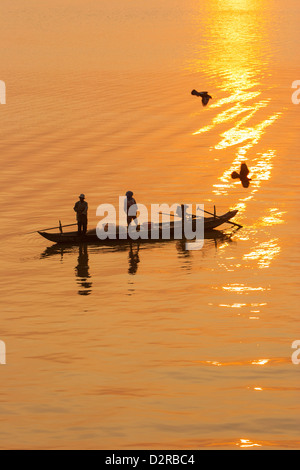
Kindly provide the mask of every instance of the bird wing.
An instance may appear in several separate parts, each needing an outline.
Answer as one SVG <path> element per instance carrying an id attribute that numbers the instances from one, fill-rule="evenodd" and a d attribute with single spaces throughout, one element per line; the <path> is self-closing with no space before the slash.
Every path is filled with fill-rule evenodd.
<path id="1" fill-rule="evenodd" d="M 240 174 L 241 178 L 246 178 L 248 175 L 249 174 L 249 170 L 246 164 L 247 163 L 242 163 L 241 166 Z"/>

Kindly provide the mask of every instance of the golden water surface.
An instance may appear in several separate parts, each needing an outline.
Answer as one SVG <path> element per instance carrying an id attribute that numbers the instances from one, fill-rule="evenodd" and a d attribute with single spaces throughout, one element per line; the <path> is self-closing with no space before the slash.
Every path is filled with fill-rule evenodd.
<path id="1" fill-rule="evenodd" d="M 6 365 L 0 365 L 0 448 L 167 449 L 249 449 L 300 448 L 299 415 L 300 367 L 292 363 L 292 342 L 300 339 L 298 298 L 299 286 L 299 106 L 292 103 L 292 82 L 300 80 L 298 34 L 300 11 L 299 0 L 129 0 L 55 0 L 44 2 L 37 0 L 1 1 L 1 77 L 7 88 L 7 105 L 0 105 L 1 121 L 1 282 L 0 339 L 6 343 Z M 30 231 L 74 222 L 73 207 L 79 193 L 85 192 L 89 206 L 89 226 L 97 225 L 96 207 L 102 203 L 115 203 L 130 188 L 140 203 L 203 203 L 210 212 L 215 204 L 219 214 L 239 208 L 237 221 L 245 227 L 228 237 L 206 240 L 203 250 L 188 252 L 177 241 L 121 248 L 88 246 L 58 248 Z M 246 161 L 253 178 L 248 189 L 230 175 Z M 205 109 L 200 99 L 190 94 L 192 89 L 209 91 L 213 99 Z"/>

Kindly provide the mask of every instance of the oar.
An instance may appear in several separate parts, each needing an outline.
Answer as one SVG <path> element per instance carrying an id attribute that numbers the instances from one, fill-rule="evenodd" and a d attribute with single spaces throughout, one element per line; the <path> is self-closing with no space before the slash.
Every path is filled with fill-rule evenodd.
<path id="1" fill-rule="evenodd" d="M 203 210 L 203 212 L 210 215 L 216 217 L 214 218 L 222 219 L 222 217 L 218 216 L 214 213 L 209 212 L 205 210 Z M 243 227 L 242 225 L 229 221 L 227 221 L 223 223 L 228 223 L 234 226 L 241 228 Z M 169 214 L 159 213 L 163 215 L 168 215 L 174 217 L 175 217 L 175 215 L 173 214 Z M 186 214 L 188 215 L 194 217 L 192 218 L 196 218 L 199 217 L 192 214 Z"/>
<path id="2" fill-rule="evenodd" d="M 69 227 L 77 225 L 77 223 L 73 224 L 70 224 L 62 226 L 61 223 L 59 226 L 55 227 L 47 228 L 30 232 L 24 233 L 27 234 L 31 234 L 35 233 L 42 232 L 50 230 L 59 229 L 67 227 Z"/>
<path id="3" fill-rule="evenodd" d="M 159 212 L 160 215 L 164 215 L 168 216 L 177 217 L 181 218 L 182 217 L 177 214 L 170 213 L 170 214 Z"/>

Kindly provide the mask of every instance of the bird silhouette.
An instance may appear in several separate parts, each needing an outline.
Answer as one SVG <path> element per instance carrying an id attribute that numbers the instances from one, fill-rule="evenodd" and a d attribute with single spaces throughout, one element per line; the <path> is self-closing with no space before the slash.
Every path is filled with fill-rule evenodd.
<path id="1" fill-rule="evenodd" d="M 204 92 L 199 92 L 195 90 L 192 90 L 191 94 L 202 98 L 202 102 L 203 106 L 206 106 L 209 102 L 210 98 L 211 100 L 212 98 L 206 91 Z"/>
<path id="2" fill-rule="evenodd" d="M 241 164 L 240 172 L 241 173 L 239 173 L 235 171 L 231 174 L 232 179 L 240 179 L 244 188 L 248 188 L 250 184 L 251 179 L 249 177 L 248 179 L 249 170 L 245 162 Z"/>

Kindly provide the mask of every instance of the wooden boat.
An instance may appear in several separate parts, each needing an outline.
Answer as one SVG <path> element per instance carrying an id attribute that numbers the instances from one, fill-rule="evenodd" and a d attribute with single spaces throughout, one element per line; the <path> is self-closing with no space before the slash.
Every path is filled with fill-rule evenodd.
<path id="1" fill-rule="evenodd" d="M 103 240 L 99 239 L 95 229 L 88 231 L 85 236 L 79 236 L 77 231 L 61 233 L 52 233 L 41 231 L 37 231 L 41 236 L 52 242 L 62 244 L 72 244 L 89 243 L 106 245 L 120 243 L 128 243 L 131 239 L 128 234 L 126 239 L 119 237 L 119 228 L 117 225 L 116 230 L 116 238 Z M 230 211 L 220 216 L 210 217 L 204 217 L 204 231 L 206 232 L 211 231 L 229 221 L 239 212 L 235 209 L 234 211 Z M 151 226 L 147 224 L 142 225 L 140 230 L 143 231 L 145 236 L 142 239 L 143 242 L 147 242 L 147 240 L 151 240 Z M 170 222 L 170 239 L 174 239 L 174 232 L 177 222 Z M 163 240 L 163 225 L 166 224 L 159 223 L 159 236 L 158 240 Z M 195 228 L 196 223 L 194 219 L 193 224 L 193 231 Z"/>

